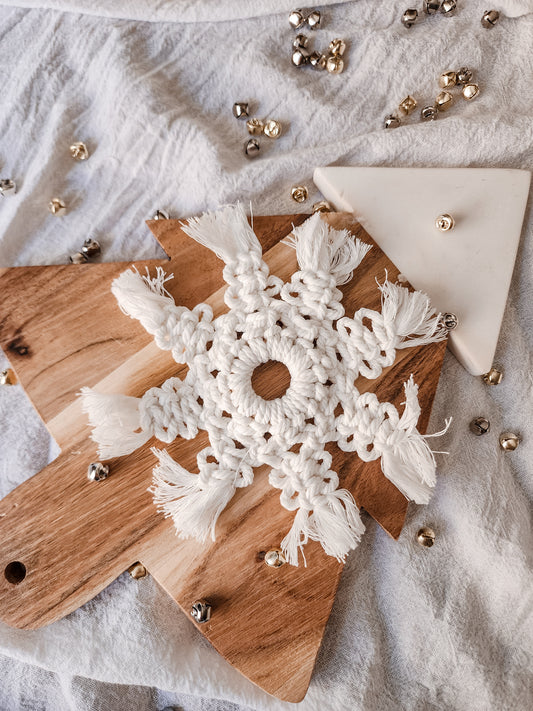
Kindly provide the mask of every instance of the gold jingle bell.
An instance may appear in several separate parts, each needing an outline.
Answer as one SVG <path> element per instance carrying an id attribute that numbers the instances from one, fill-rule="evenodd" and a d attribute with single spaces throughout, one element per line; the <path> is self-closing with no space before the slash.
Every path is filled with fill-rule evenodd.
<path id="1" fill-rule="evenodd" d="M 141 579 L 147 576 L 147 570 L 143 564 L 139 562 L 136 562 L 128 568 L 128 572 L 132 578 L 137 579 Z"/>
<path id="2" fill-rule="evenodd" d="M 54 198 L 49 202 L 48 207 L 49 211 L 54 215 L 60 215 L 66 212 L 66 204 L 59 198 Z"/>
<path id="3" fill-rule="evenodd" d="M 328 49 L 331 54 L 342 56 L 346 49 L 346 44 L 344 40 L 340 38 L 336 38 L 330 42 Z"/>
<path id="4" fill-rule="evenodd" d="M 0 372 L 0 386 L 8 385 L 7 386 L 16 384 L 16 377 L 14 373 L 11 369 L 5 369 Z"/>
<path id="5" fill-rule="evenodd" d="M 327 59 L 326 66 L 326 70 L 331 74 L 339 74 L 343 72 L 344 66 L 344 62 L 341 56 L 337 55 L 330 55 Z"/>
<path id="6" fill-rule="evenodd" d="M 477 97 L 480 92 L 478 85 L 473 83 L 467 83 L 463 86 L 462 93 L 464 98 L 468 101 L 472 100 Z"/>
<path id="7" fill-rule="evenodd" d="M 328 201 L 324 200 L 317 202 L 312 205 L 312 211 L 313 213 L 320 212 L 326 213 L 328 212 L 332 212 L 333 210 L 331 205 Z"/>
<path id="8" fill-rule="evenodd" d="M 446 111 L 453 105 L 454 101 L 454 97 L 450 92 L 446 91 L 441 91 L 437 96 L 435 100 L 435 104 L 436 108 L 440 111 Z"/>
<path id="9" fill-rule="evenodd" d="M 89 159 L 89 152 L 86 145 L 82 142 L 76 142 L 71 145 L 69 149 L 71 155 L 73 159 L 80 162 Z"/>
<path id="10" fill-rule="evenodd" d="M 514 433 L 510 432 L 503 432 L 499 438 L 500 447 L 505 451 L 514 451 L 518 446 L 520 442 L 520 437 Z"/>
<path id="11" fill-rule="evenodd" d="M 265 123 L 263 127 L 263 134 L 272 139 L 277 139 L 281 136 L 282 132 L 282 127 L 281 123 L 277 120 L 273 119 L 268 119 Z"/>
<path id="12" fill-rule="evenodd" d="M 294 201 L 298 203 L 302 203 L 306 201 L 308 197 L 308 190 L 306 186 L 302 185 L 298 185 L 291 188 L 291 196 Z"/>
<path id="13" fill-rule="evenodd" d="M 493 367 L 486 373 L 482 376 L 485 383 L 489 385 L 496 385 L 500 384 L 503 378 L 503 370 Z"/>
<path id="14" fill-rule="evenodd" d="M 258 118 L 251 118 L 246 121 L 246 124 L 249 134 L 254 135 L 260 135 L 263 133 L 264 125 L 263 121 Z"/>
<path id="15" fill-rule="evenodd" d="M 431 528 L 427 527 L 421 527 L 417 533 L 417 542 L 423 547 L 427 548 L 432 547 L 435 541 L 435 532 Z"/>
<path id="16" fill-rule="evenodd" d="M 457 84 L 457 76 L 456 72 L 452 71 L 448 71 L 440 75 L 438 82 L 440 88 L 445 89 L 453 87 Z"/>
<path id="17" fill-rule="evenodd" d="M 409 94 L 406 98 L 401 101 L 399 105 L 399 112 L 405 115 L 409 115 L 415 110 L 417 106 L 417 102 L 415 98 L 410 95 Z"/>

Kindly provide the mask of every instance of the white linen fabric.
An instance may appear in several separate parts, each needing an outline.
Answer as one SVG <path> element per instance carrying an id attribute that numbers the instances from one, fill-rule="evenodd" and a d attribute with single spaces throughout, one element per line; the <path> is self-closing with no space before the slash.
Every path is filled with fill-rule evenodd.
<path id="1" fill-rule="evenodd" d="M 455 18 L 432 17 L 408 31 L 398 21 L 407 4 L 361 0 L 324 6 L 324 26 L 312 36 L 317 49 L 339 36 L 348 40 L 345 73 L 335 77 L 290 64 L 291 31 L 286 18 L 293 4 L 284 0 L 199 2 L 186 1 L 21 0 L 0 7 L 0 174 L 18 181 L 18 194 L 0 201 L 0 266 L 60 263 L 91 234 L 102 241 L 105 261 L 144 258 L 162 254 L 143 222 L 158 207 L 180 218 L 238 200 L 252 202 L 255 215 L 296 211 L 289 192 L 295 182 L 309 185 L 313 202 L 312 171 L 318 165 L 533 167 L 533 0 L 498 2 L 504 16 L 492 31 L 479 25 L 485 1 L 460 2 Z M 506 371 L 503 383 L 493 389 L 468 374 L 450 354 L 446 356 L 430 425 L 436 431 L 450 414 L 455 422 L 437 447 L 450 453 L 440 461 L 437 489 L 428 507 L 410 506 L 402 537 L 396 543 L 367 516 L 365 539 L 349 557 L 308 693 L 301 711 L 492 710 L 527 709 L 533 705 L 532 467 L 533 223 L 529 207 L 496 358 Z M 219 656 L 151 578 L 135 581 L 124 574 L 98 597 L 67 618 L 38 631 L 19 631 L 0 623 L 0 709 L 147 711 L 178 703 L 183 709 L 291 709 L 251 684 Z M 0 388 L 0 497 L 44 466 L 58 452 L 20 387 Z M 422 125 L 415 117 L 398 130 L 384 131 L 381 121 L 409 92 L 427 104 L 436 96 L 439 73 L 465 65 L 475 70 L 482 94 L 471 104 L 461 101 L 437 121 Z M 235 100 L 251 100 L 254 114 L 278 118 L 287 127 L 280 141 L 262 140 L 262 156 L 251 162 L 242 155 L 246 127 L 230 114 Z M 506 429 L 520 432 L 524 441 L 513 454 L 500 451 L 497 436 Z M 422 523 L 434 526 L 438 538 L 431 551 L 418 546 L 414 535 Z M 86 140 L 92 155 L 87 163 L 74 163 L 67 152 L 71 140 Z M 468 422 L 478 414 L 490 418 L 491 432 L 480 439 L 469 433 Z M 51 217 L 45 206 L 57 194 L 71 207 L 65 217 Z"/>

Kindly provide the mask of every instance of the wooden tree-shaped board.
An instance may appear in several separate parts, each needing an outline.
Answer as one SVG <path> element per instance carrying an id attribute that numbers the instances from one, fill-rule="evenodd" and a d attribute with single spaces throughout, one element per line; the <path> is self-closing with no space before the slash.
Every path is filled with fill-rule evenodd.
<path id="1" fill-rule="evenodd" d="M 16 371 L 19 380 L 61 448 L 59 458 L 0 501 L 0 618 L 12 626 L 29 629 L 54 622 L 88 601 L 136 561 L 140 561 L 188 615 L 193 600 L 207 598 L 214 608 L 210 622 L 198 627 L 222 655 L 250 680 L 278 698 L 295 702 L 305 695 L 343 566 L 325 554 L 319 544 L 311 543 L 306 547 L 307 566 L 270 568 L 263 562 L 264 551 L 277 547 L 291 524 L 292 514 L 281 507 L 278 491 L 269 487 L 266 467 L 256 470 L 255 485 L 239 490 L 217 523 L 217 542 L 204 544 L 177 539 L 172 523 L 157 512 L 148 489 L 155 460 L 150 448 L 155 440 L 129 456 L 110 461 L 111 476 L 99 483 L 87 481 L 87 465 L 96 459 L 96 448 L 77 394 L 82 386 L 137 396 L 171 376 L 184 375 L 184 366 L 177 366 L 168 352 L 160 351 L 140 325 L 120 312 L 109 285 L 131 263 L 107 263 L 0 269 L 0 343 Z M 222 264 L 211 252 L 185 236 L 177 219 L 147 223 L 170 259 L 135 263 L 140 272 L 160 266 L 176 277 L 167 285 L 176 302 L 191 307 L 203 300 L 211 304 L 216 315 L 224 310 Z M 408 502 L 382 474 L 379 461 L 366 464 L 332 446 L 333 463 L 343 486 L 351 490 L 357 502 L 396 539 L 400 535 Z M 404 383 L 412 373 L 420 388 L 421 418 L 418 429 L 425 433 L 440 372 L 445 343 L 400 350 L 395 364 L 374 381 L 357 380 L 359 391 L 370 390 L 401 408 Z M 335 229 L 346 228 L 374 246 L 348 284 L 342 287 L 347 315 L 362 306 L 380 309 L 380 294 L 374 279 L 396 278 L 399 272 L 348 213 L 323 215 Z M 306 216 L 255 217 L 254 226 L 271 272 L 286 280 L 297 267 L 294 251 L 279 242 Z M 178 440 L 166 448 L 187 469 L 196 471 L 196 453 L 208 443 L 204 432 L 192 441 Z M 285 389 L 284 374 L 266 366 L 254 387 L 261 395 L 272 397 Z"/>

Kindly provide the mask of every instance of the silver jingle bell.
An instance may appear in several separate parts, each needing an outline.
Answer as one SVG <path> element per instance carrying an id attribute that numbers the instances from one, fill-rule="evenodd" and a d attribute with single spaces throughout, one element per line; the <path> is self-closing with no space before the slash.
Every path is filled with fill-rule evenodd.
<path id="1" fill-rule="evenodd" d="M 436 120 L 438 113 L 438 111 L 435 106 L 427 106 L 421 109 L 421 119 L 424 121 L 429 121 Z"/>
<path id="2" fill-rule="evenodd" d="M 311 30 L 315 30 L 319 28 L 321 24 L 321 13 L 317 10 L 313 10 L 308 16 L 306 21 L 308 25 Z"/>
<path id="3" fill-rule="evenodd" d="M 404 12 L 401 20 L 403 25 L 408 28 L 412 27 L 417 21 L 418 17 L 418 9 L 408 9 Z"/>
<path id="4" fill-rule="evenodd" d="M 159 209 L 158 208 L 152 217 L 153 220 L 166 220 L 170 219 L 169 214 L 169 213 L 164 210 Z"/>
<path id="5" fill-rule="evenodd" d="M 97 256 L 101 253 L 101 247 L 100 243 L 96 240 L 91 238 L 87 238 L 84 243 L 80 251 L 85 254 L 89 258 Z"/>
<path id="6" fill-rule="evenodd" d="M 424 12 L 428 15 L 432 15 L 437 13 L 440 9 L 441 5 L 441 0 L 424 0 L 423 4 L 423 8 Z"/>
<path id="7" fill-rule="evenodd" d="M 473 75 L 472 71 L 466 67 L 461 67 L 456 74 L 456 83 L 459 85 L 463 85 L 472 81 Z"/>
<path id="8" fill-rule="evenodd" d="M 388 129 L 400 127 L 401 123 L 400 119 L 396 116 L 392 114 L 386 117 L 384 123 L 384 128 Z"/>
<path id="9" fill-rule="evenodd" d="M 505 451 L 514 451 L 518 446 L 520 442 L 520 437 L 514 433 L 510 432 L 503 432 L 499 438 L 500 447 Z"/>
<path id="10" fill-rule="evenodd" d="M 89 465 L 87 473 L 87 478 L 91 481 L 98 482 L 104 480 L 108 477 L 110 469 L 109 466 L 104 464 L 100 462 L 94 462 Z"/>
<path id="11" fill-rule="evenodd" d="M 308 38 L 306 35 L 302 34 L 297 34 L 293 41 L 293 47 L 294 49 L 305 48 L 308 46 Z"/>
<path id="12" fill-rule="evenodd" d="M 69 256 L 69 259 L 70 263 L 75 264 L 83 264 L 87 263 L 88 259 L 88 255 L 81 251 L 73 254 Z"/>
<path id="13" fill-rule="evenodd" d="M 246 156 L 250 158 L 256 158 L 260 151 L 260 145 L 257 139 L 251 138 L 245 142 L 244 147 L 244 151 Z"/>
<path id="14" fill-rule="evenodd" d="M 289 14 L 289 23 L 294 29 L 298 29 L 305 24 L 305 17 L 300 9 L 296 9 Z"/>
<path id="15" fill-rule="evenodd" d="M 236 102 L 233 104 L 232 111 L 234 117 L 240 120 L 243 120 L 249 116 L 249 107 L 247 102 Z"/>
<path id="16" fill-rule="evenodd" d="M 211 617 L 211 611 L 212 607 L 207 601 L 203 600 L 197 600 L 192 604 L 191 611 L 191 615 L 195 621 L 199 624 L 205 623 L 209 621 Z"/>
<path id="17" fill-rule="evenodd" d="M 496 10 L 491 10 L 484 12 L 484 13 L 481 19 L 481 25 L 485 28 L 489 29 L 494 27 L 498 22 L 500 17 L 500 13 Z"/>
<path id="18" fill-rule="evenodd" d="M 456 315 L 452 313 L 444 313 L 441 317 L 442 323 L 447 330 L 454 330 L 458 325 L 458 319 Z"/>
<path id="19" fill-rule="evenodd" d="M 322 54 L 318 51 L 314 51 L 309 57 L 309 64 L 314 68 L 318 70 L 324 70 L 326 67 L 327 59 L 327 55 Z"/>
<path id="20" fill-rule="evenodd" d="M 273 549 L 266 552 L 264 557 L 264 561 L 267 566 L 274 568 L 278 568 L 285 564 L 286 560 L 281 550 L 277 549 Z"/>
<path id="21" fill-rule="evenodd" d="M 299 67 L 303 66 L 309 62 L 310 54 L 304 47 L 300 47 L 293 52 L 292 57 L 292 61 L 293 65 Z"/>
<path id="22" fill-rule="evenodd" d="M 490 431 L 490 424 L 489 420 L 483 417 L 477 417 L 470 422 L 469 428 L 472 433 L 478 436 L 484 435 Z"/>
<path id="23" fill-rule="evenodd" d="M 14 195 L 16 192 L 16 184 L 14 180 L 10 179 L 0 179 L 0 194 L 2 197 Z"/>
<path id="24" fill-rule="evenodd" d="M 443 0 L 440 8 L 440 12 L 444 15 L 449 17 L 455 14 L 457 8 L 457 4 L 456 0 Z"/>

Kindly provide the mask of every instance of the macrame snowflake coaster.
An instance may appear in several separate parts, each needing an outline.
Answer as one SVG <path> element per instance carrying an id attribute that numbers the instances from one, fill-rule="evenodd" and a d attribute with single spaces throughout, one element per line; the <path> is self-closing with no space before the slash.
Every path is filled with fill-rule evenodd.
<path id="1" fill-rule="evenodd" d="M 177 305 L 163 286 L 169 277 L 160 268 L 154 279 L 128 269 L 113 282 L 112 291 L 124 313 L 139 320 L 161 349 L 169 350 L 177 363 L 189 365 L 185 379 L 169 378 L 162 386 L 149 389 L 142 398 L 102 394 L 83 388 L 83 400 L 102 459 L 129 454 L 153 437 L 170 444 L 177 436 L 189 439 L 206 430 L 211 444 L 197 454 L 198 474 L 187 471 L 164 450 L 153 450 L 160 462 L 155 468 L 152 491 L 156 505 L 173 519 L 178 535 L 204 541 L 210 535 L 214 541 L 216 521 L 238 488 L 252 485 L 255 466 L 270 465 L 269 483 L 280 490 L 282 507 L 295 512 L 293 523 L 280 545 L 287 562 L 297 566 L 300 552 L 308 539 L 319 541 L 327 554 L 342 560 L 357 544 L 364 530 L 352 493 L 340 487 L 326 444 L 332 442 L 366 462 L 381 458 L 382 473 L 410 500 L 427 504 L 435 479 L 435 460 L 426 440 L 416 429 L 421 410 L 412 376 L 405 385 L 405 403 L 401 416 L 393 404 L 379 401 L 375 393 L 359 393 L 354 383 L 358 377 L 379 378 L 383 368 L 394 364 L 397 350 L 443 340 L 447 333 L 425 294 L 385 281 L 375 287 L 382 291 L 382 312 L 362 308 L 351 317 L 345 316 L 338 286 L 348 282 L 371 247 L 345 231 L 333 230 L 316 214 L 295 229 L 285 243 L 296 250 L 299 269 L 287 283 L 271 275 L 263 259 L 261 247 L 240 206 L 232 206 L 190 220 L 182 227 L 188 235 L 215 252 L 225 263 L 223 274 L 228 285 L 224 298 L 229 311 L 214 319 L 211 307 L 202 303 L 191 309 Z M 269 401 L 260 397 L 251 386 L 255 368 L 272 360 L 284 363 L 290 374 L 290 385 L 283 396 Z"/>

